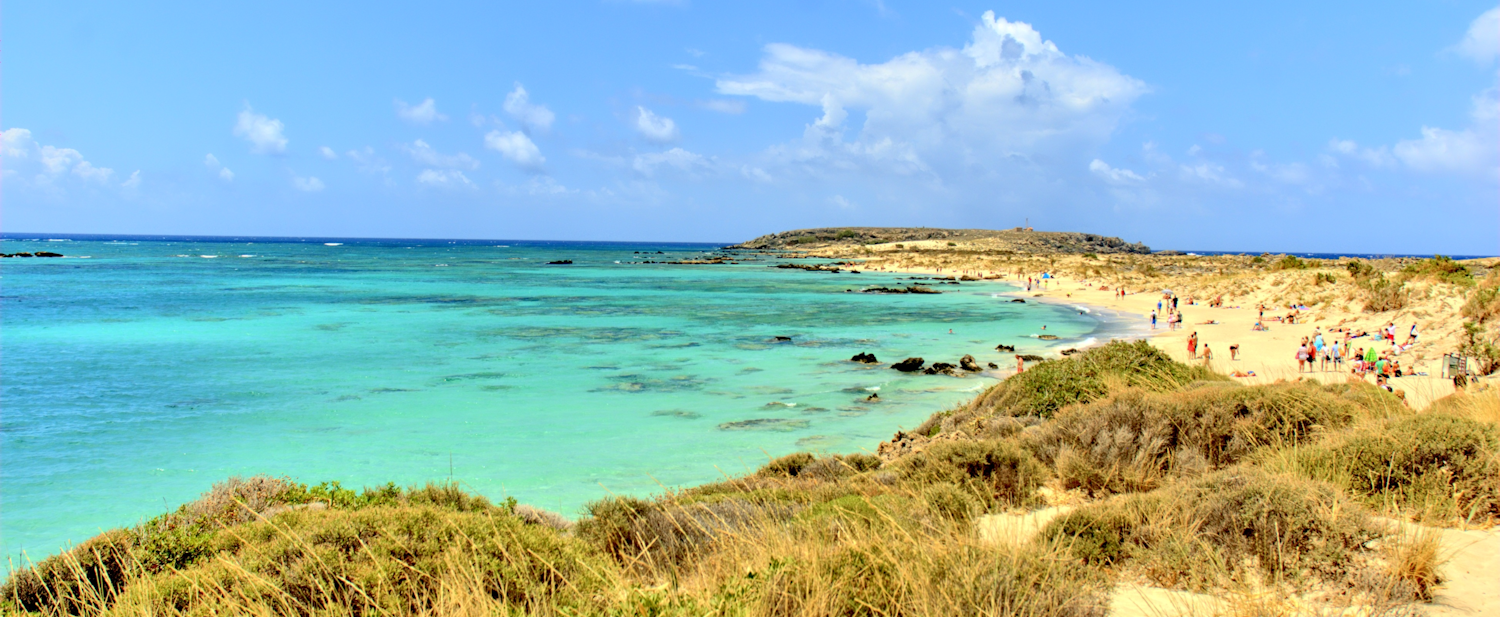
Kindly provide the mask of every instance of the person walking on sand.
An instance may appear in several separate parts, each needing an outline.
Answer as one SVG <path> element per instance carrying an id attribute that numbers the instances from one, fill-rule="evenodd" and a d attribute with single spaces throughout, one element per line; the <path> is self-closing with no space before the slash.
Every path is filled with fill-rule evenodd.
<path id="1" fill-rule="evenodd" d="M 1151 329 L 1154 330 L 1156 329 L 1157 321 L 1157 311 L 1152 311 L 1150 315 Z"/>
<path id="2" fill-rule="evenodd" d="M 1296 353 L 1296 357 L 1298 362 L 1299 374 L 1303 372 L 1309 360 L 1310 356 L 1308 346 L 1308 339 L 1303 336 Z"/>
<path id="3" fill-rule="evenodd" d="M 1202 358 L 1204 361 L 1206 367 L 1212 359 L 1212 352 L 1209 345 L 1205 343 L 1203 347 Z"/>
<path id="4" fill-rule="evenodd" d="M 1024 370 L 1024 358 L 1020 355 L 1016 355 L 1016 374 L 1021 374 Z"/>
<path id="5" fill-rule="evenodd" d="M 1238 343 L 1230 345 L 1229 349 L 1231 353 L 1231 360 L 1236 362 L 1239 350 L 1239 344 Z"/>

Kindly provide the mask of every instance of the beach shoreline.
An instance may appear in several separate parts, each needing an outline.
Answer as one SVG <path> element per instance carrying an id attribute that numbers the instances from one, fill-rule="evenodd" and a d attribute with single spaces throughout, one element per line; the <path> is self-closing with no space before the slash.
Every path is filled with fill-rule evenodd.
<path id="1" fill-rule="evenodd" d="M 1090 345 L 1073 345 L 1078 349 L 1102 345 L 1116 339 L 1144 339 L 1177 361 L 1204 364 L 1216 372 L 1233 376 L 1238 383 L 1253 385 L 1308 379 L 1324 383 L 1361 382 L 1375 384 L 1375 377 L 1354 375 L 1347 364 L 1337 369 L 1299 371 L 1294 356 L 1302 337 L 1347 322 L 1370 321 L 1369 317 L 1340 314 L 1338 324 L 1327 324 L 1323 316 L 1315 314 L 1296 324 L 1275 323 L 1263 331 L 1252 330 L 1260 315 L 1254 306 L 1244 304 L 1224 307 L 1210 307 L 1189 296 L 1179 297 L 1181 314 L 1194 314 L 1176 330 L 1168 328 L 1165 311 L 1166 296 L 1161 292 L 1127 288 L 1124 299 L 1115 294 L 1116 286 L 1051 272 L 1044 288 L 1039 284 L 1041 272 L 1032 273 L 1039 283 L 1025 290 L 1026 281 L 995 270 L 909 266 L 884 261 L 870 271 L 936 276 L 970 277 L 1022 286 L 1006 295 L 1032 302 L 1086 306 L 1092 311 L 1107 311 L 1126 336 L 1100 337 Z M 1410 362 L 1413 374 L 1390 378 L 1389 382 L 1416 410 L 1457 391 L 1450 380 L 1440 376 L 1438 359 L 1422 358 Z M 1204 347 L 1212 350 L 1212 359 L 1192 358 L 1187 349 L 1188 336 L 1198 332 L 1200 356 Z M 1159 300 L 1164 303 L 1155 328 L 1151 327 L 1149 319 Z M 1374 342 L 1371 338 L 1358 338 L 1350 341 L 1355 350 Z M 1267 317 L 1288 309 L 1267 307 Z M 1102 324 L 1095 332 L 1111 331 L 1111 325 Z M 1238 346 L 1238 353 L 1231 359 L 1230 346 Z M 808 256 L 830 257 L 810 250 Z M 1066 344 L 1053 347 L 1066 350 Z"/>

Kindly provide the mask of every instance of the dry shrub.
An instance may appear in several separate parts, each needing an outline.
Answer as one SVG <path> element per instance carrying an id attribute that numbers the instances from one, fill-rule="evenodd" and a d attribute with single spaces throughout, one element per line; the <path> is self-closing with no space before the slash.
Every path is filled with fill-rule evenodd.
<path id="1" fill-rule="evenodd" d="M 758 526 L 767 520 L 781 520 L 790 517 L 798 508 L 790 505 L 761 502 L 725 495 L 720 499 L 683 503 L 651 501 L 630 497 L 616 497 L 590 503 L 585 506 L 589 516 L 579 521 L 576 528 L 579 537 L 635 571 L 646 573 L 668 573 L 682 570 L 712 551 L 720 538 Z"/>
<path id="2" fill-rule="evenodd" d="M 566 531 L 572 529 L 573 523 L 558 513 L 525 504 L 520 504 L 514 507 L 514 512 L 517 517 L 528 524 L 546 526 L 558 531 Z"/>
<path id="3" fill-rule="evenodd" d="M 1144 494 L 1119 497 L 1086 506 L 1055 519 L 1043 530 L 1040 541 L 1063 542 L 1083 561 L 1132 567 L 1159 585 L 1205 590 L 1239 577 L 1242 570 L 1250 568 L 1266 582 L 1308 583 L 1346 579 L 1365 543 L 1380 535 L 1363 511 L 1349 502 L 1332 485 L 1240 466 Z"/>
<path id="4" fill-rule="evenodd" d="M 1131 388 L 1090 404 L 1068 407 L 1025 439 L 1041 461 L 1054 467 L 1065 488 L 1080 488 L 1093 495 L 1153 490 L 1175 476 L 1192 476 L 1238 463 L 1260 447 L 1302 443 L 1321 430 L 1345 426 L 1357 416 L 1388 413 L 1394 397 L 1368 396 L 1379 389 L 1345 385 L 1324 386 L 1303 382 L 1248 387 L 1213 384 L 1165 395 Z"/>
<path id="5" fill-rule="evenodd" d="M 1395 278 L 1388 278 L 1381 275 L 1370 279 L 1361 283 L 1365 298 L 1363 312 L 1376 313 L 1399 310 L 1404 308 L 1410 303 L 1410 291 L 1405 287 L 1405 282 Z"/>
<path id="6" fill-rule="evenodd" d="M 155 573 L 148 569 L 130 531 L 118 530 L 95 540 L 110 543 L 110 563 L 100 570 L 89 558 L 101 548 L 95 542 L 21 572 L 7 585 L 6 596 L 19 608 L 53 614 L 268 614 L 289 615 L 390 613 L 415 614 L 449 613 L 456 602 L 484 612 L 550 613 L 561 610 L 592 611 L 602 608 L 603 590 L 612 587 L 619 576 L 613 564 L 586 545 L 566 539 L 551 529 L 528 525 L 498 509 L 463 512 L 432 506 L 378 506 L 355 510 L 296 510 L 269 520 L 229 526 L 215 534 L 214 558 Z M 108 571 L 108 584 L 70 585 L 66 576 L 47 576 L 54 569 L 76 572 Z"/>
<path id="7" fill-rule="evenodd" d="M 1384 573 L 1390 588 L 1384 595 L 1412 600 L 1429 601 L 1433 599 L 1433 593 L 1443 581 L 1439 569 L 1446 560 L 1441 555 L 1440 535 L 1429 530 L 1418 530 L 1410 533 L 1404 533 L 1384 543 L 1381 549 L 1387 565 Z"/>
<path id="8" fill-rule="evenodd" d="M 773 533 L 751 552 L 776 554 L 754 577 L 765 581 L 751 607 L 754 614 L 771 616 L 938 615 L 970 616 L 991 615 L 1031 615 L 1040 617 L 1103 616 L 1109 582 L 1097 570 L 1079 567 L 1065 552 L 1056 548 L 1002 547 L 981 544 L 971 535 L 951 535 L 936 531 L 896 540 L 872 531 L 851 531 L 834 544 L 805 541 L 796 528 Z"/>
<path id="9" fill-rule="evenodd" d="M 1461 315 L 1482 324 L 1491 318 L 1500 314 L 1500 268 L 1491 272 L 1469 295 L 1461 309 Z"/>
<path id="10" fill-rule="evenodd" d="M 258 475 L 246 479 L 231 477 L 222 482 L 214 484 L 210 490 L 185 506 L 182 512 L 182 522 L 189 525 L 216 524 L 235 524 L 255 520 L 257 514 L 284 503 L 283 499 L 296 485 L 289 479 Z"/>
<path id="11" fill-rule="evenodd" d="M 1500 389 L 1488 389 L 1477 393 L 1468 393 L 1461 390 L 1435 401 L 1426 409 L 1425 413 L 1443 414 L 1469 418 L 1485 423 L 1500 425 Z"/>
<path id="12" fill-rule="evenodd" d="M 925 486 L 947 483 L 960 487 L 980 501 L 986 509 L 1007 506 L 1033 504 L 1036 500 L 1035 492 L 1045 480 L 1045 468 L 1026 450 L 1009 441 L 945 441 L 935 443 L 925 451 L 916 453 L 901 459 L 896 465 L 898 472 L 909 483 Z"/>

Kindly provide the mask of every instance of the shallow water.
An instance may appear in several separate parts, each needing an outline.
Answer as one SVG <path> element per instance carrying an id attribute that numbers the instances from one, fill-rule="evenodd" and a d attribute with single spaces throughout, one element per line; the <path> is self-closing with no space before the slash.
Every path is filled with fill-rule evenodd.
<path id="1" fill-rule="evenodd" d="M 966 352 L 1009 368 L 1011 355 L 993 351 L 997 343 L 1015 344 L 1021 353 L 1071 346 L 1101 333 L 1101 319 L 1064 306 L 1008 303 L 1011 286 L 994 282 L 942 285 L 943 295 L 865 295 L 843 290 L 905 282 L 890 274 L 836 274 L 766 268 L 774 261 L 746 261 L 738 265 L 632 264 L 697 256 L 710 245 L 408 241 L 204 241 L 124 239 L 59 242 L 5 239 L 2 252 L 49 250 L 69 255 L 63 259 L 7 259 L 0 263 L 3 321 L 0 552 L 40 558 L 107 528 L 135 523 L 189 500 L 227 476 L 263 473 L 356 486 L 452 479 L 495 500 L 507 496 L 575 516 L 584 502 L 612 494 L 645 494 L 743 472 L 790 451 L 858 452 L 995 382 L 994 378 L 909 375 L 846 361 L 854 352 L 871 351 L 887 364 L 910 355 L 953 363 Z M 1044 325 L 1062 339 L 1048 343 L 1031 338 Z M 878 387 L 880 403 L 863 400 Z"/>

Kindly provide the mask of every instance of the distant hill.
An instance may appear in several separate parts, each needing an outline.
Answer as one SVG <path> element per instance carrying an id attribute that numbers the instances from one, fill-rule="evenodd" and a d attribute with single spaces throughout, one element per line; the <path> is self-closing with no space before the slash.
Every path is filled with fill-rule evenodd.
<path id="1" fill-rule="evenodd" d="M 1128 243 L 1119 238 L 1076 232 L 1041 232 L 1023 228 L 1004 230 L 875 227 L 836 227 L 792 230 L 763 236 L 726 248 L 737 249 L 804 249 L 843 245 L 861 245 L 937 241 L 962 243 L 989 250 L 1007 250 L 1030 253 L 1122 253 L 1149 254 L 1151 249 L 1142 243 Z"/>

